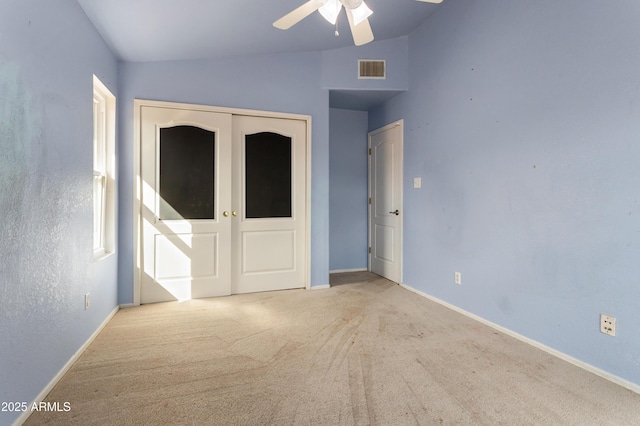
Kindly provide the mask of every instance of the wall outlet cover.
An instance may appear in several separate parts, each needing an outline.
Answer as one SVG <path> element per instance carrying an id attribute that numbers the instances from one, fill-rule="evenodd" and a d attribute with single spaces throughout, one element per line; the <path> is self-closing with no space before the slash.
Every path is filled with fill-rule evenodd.
<path id="1" fill-rule="evenodd" d="M 600 331 L 605 334 L 612 336 L 616 336 L 616 318 L 612 316 L 604 314 L 601 314 L 600 319 Z"/>

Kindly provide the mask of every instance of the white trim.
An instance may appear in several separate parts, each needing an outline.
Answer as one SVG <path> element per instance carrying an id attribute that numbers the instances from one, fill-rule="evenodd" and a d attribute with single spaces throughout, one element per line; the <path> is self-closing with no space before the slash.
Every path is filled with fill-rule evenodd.
<path id="1" fill-rule="evenodd" d="M 444 301 L 415 289 L 405 284 L 400 284 L 400 286 L 432 301 L 457 312 L 492 328 L 548 353 L 558 358 L 568 362 L 582 369 L 592 373 L 634 392 L 640 394 L 640 385 L 634 383 L 566 354 L 539 342 L 519 334 L 511 330 L 501 326 Z"/>
<path id="2" fill-rule="evenodd" d="M 371 143 L 372 136 L 395 127 L 400 127 L 400 165 L 399 169 L 400 179 L 400 187 L 399 202 L 401 214 L 399 215 L 400 239 L 399 245 L 400 249 L 399 259 L 400 267 L 400 273 L 399 284 L 403 282 L 403 262 L 404 258 L 403 253 L 404 217 L 404 119 L 401 119 L 368 133 L 368 150 L 372 150 Z M 368 248 L 373 248 L 372 239 L 372 204 L 367 204 L 368 210 Z M 368 179 L 368 197 L 372 198 L 371 183 L 372 178 L 371 174 L 372 168 L 371 164 L 372 156 L 367 151 L 368 169 L 367 177 Z M 368 270 L 372 271 L 372 254 L 368 252 Z"/>
<path id="3" fill-rule="evenodd" d="M 319 290 L 328 289 L 330 288 L 330 284 L 324 284 L 326 285 L 322 285 L 312 286 L 308 289 L 313 290 Z"/>
<path id="4" fill-rule="evenodd" d="M 335 273 L 339 273 L 358 272 L 365 272 L 369 270 L 366 268 L 356 268 L 354 269 L 346 269 L 330 270 L 329 272 L 330 274 Z"/>
<path id="5" fill-rule="evenodd" d="M 256 117 L 278 118 L 307 121 L 311 119 L 310 115 L 299 114 L 246 109 L 242 108 L 236 108 L 184 103 L 178 103 L 162 101 L 158 101 L 138 99 L 134 99 L 134 106 L 139 107 L 145 106 L 152 107 L 176 109 L 184 109 L 192 111 L 199 111 L 223 113 L 234 115 L 244 115 Z"/>
<path id="6" fill-rule="evenodd" d="M 64 375 L 78 359 L 95 339 L 98 335 L 116 314 L 121 307 L 116 307 L 107 317 L 87 340 L 76 352 L 49 383 L 28 406 L 30 407 L 43 401 Z M 23 424 L 28 418 L 32 412 L 31 410 L 26 410 L 14 421 L 13 426 L 18 426 Z"/>
<path id="7" fill-rule="evenodd" d="M 121 304 L 119 305 L 120 309 L 126 309 L 136 307 L 136 305 L 132 303 L 129 303 L 125 304 Z"/>
<path id="8" fill-rule="evenodd" d="M 100 261 L 107 258 L 112 256 L 115 255 L 115 252 L 103 252 L 100 256 L 94 257 L 94 261 Z M 94 254 L 95 256 L 95 251 Z"/>
<path id="9" fill-rule="evenodd" d="M 306 266 L 304 288 L 311 289 L 311 174 L 311 153 L 312 117 L 308 115 L 224 107 L 148 100 L 134 99 L 134 222 L 134 249 L 133 306 L 140 306 L 140 295 L 141 273 L 140 267 L 142 254 L 141 245 L 141 224 L 140 220 L 141 208 L 140 201 L 142 187 L 140 173 L 141 169 L 140 136 L 140 128 L 141 110 L 143 106 L 160 108 L 183 109 L 195 111 L 201 111 L 258 117 L 277 118 L 306 121 L 306 174 L 306 235 L 305 250 Z"/>
<path id="10" fill-rule="evenodd" d="M 101 203 L 101 239 L 100 246 L 94 249 L 94 257 L 95 261 L 103 259 L 105 255 L 116 251 L 116 209 L 117 195 L 116 158 L 115 154 L 116 146 L 116 98 L 97 76 L 93 74 L 93 92 L 94 108 L 97 101 L 103 115 L 98 129 L 99 140 L 94 139 L 93 146 L 94 157 L 93 164 L 93 171 L 94 179 L 101 176 L 103 193 Z M 94 109 L 93 120 L 94 138 L 96 134 L 95 111 Z M 96 153 L 99 157 L 99 170 L 96 168 Z M 95 244 L 95 232 L 94 234 L 94 246 Z"/>
<path id="11" fill-rule="evenodd" d="M 306 284 L 305 288 L 310 290 L 311 286 L 311 206 L 312 208 L 311 199 L 311 183 L 312 175 L 311 171 L 312 163 L 312 116 L 306 116 L 306 133 L 307 138 L 306 167 L 306 207 L 305 205 L 306 213 L 306 245 L 305 249 L 306 263 Z"/>
<path id="12" fill-rule="evenodd" d="M 134 256 L 133 271 L 133 306 L 140 306 L 140 285 L 142 272 L 140 267 L 142 256 L 142 249 L 141 244 L 142 240 L 141 215 L 142 208 L 141 201 L 142 188 L 141 169 L 141 122 L 140 124 L 142 101 L 134 100 L 134 165 L 134 190 L 133 233 L 134 244 L 133 251 Z"/>

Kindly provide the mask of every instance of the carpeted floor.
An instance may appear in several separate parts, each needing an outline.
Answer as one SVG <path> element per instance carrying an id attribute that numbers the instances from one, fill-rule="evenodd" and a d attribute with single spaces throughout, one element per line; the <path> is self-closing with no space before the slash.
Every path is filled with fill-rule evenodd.
<path id="1" fill-rule="evenodd" d="M 313 291 L 298 290 L 240 295 L 214 299 L 147 305 L 119 312 L 47 397 L 47 401 L 71 404 L 70 412 L 34 412 L 25 424 L 86 425 L 426 425 L 640 425 L 640 395 L 634 393 L 430 301 L 368 272 L 334 276 L 332 289 Z"/>

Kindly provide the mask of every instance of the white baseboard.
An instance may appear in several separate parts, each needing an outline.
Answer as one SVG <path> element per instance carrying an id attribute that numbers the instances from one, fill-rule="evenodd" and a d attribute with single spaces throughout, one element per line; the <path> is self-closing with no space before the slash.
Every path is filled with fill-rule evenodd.
<path id="1" fill-rule="evenodd" d="M 308 289 L 313 290 L 329 289 L 330 287 L 329 283 L 324 285 L 320 285 L 312 286 Z"/>
<path id="2" fill-rule="evenodd" d="M 120 309 L 126 309 L 135 307 L 140 306 L 133 303 L 129 303 L 125 304 L 121 304 L 119 305 Z"/>
<path id="3" fill-rule="evenodd" d="M 366 268 L 356 268 L 354 269 L 346 269 L 330 270 L 329 272 L 330 274 L 335 273 L 357 272 L 365 272 L 369 270 Z"/>
<path id="4" fill-rule="evenodd" d="M 550 347 L 539 342 L 519 334 L 515 332 L 462 309 L 437 298 L 415 289 L 405 284 L 400 284 L 400 286 L 432 301 L 486 325 L 512 337 L 546 352 L 554 356 L 621 386 L 634 392 L 640 394 L 640 385 L 634 383 L 605 371 Z"/>
<path id="5" fill-rule="evenodd" d="M 87 348 L 118 311 L 121 307 L 117 306 L 101 324 L 98 328 L 67 362 L 57 374 L 29 405 L 30 408 L 34 404 L 38 404 L 44 400 L 49 393 Z M 26 410 L 17 418 L 13 424 L 13 426 L 20 426 L 25 422 L 31 413 L 31 410 Z"/>

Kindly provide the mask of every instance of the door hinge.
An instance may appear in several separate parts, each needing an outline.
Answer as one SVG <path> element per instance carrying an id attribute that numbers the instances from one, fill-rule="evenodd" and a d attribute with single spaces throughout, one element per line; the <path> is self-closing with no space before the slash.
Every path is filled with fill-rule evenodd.
<path id="1" fill-rule="evenodd" d="M 369 203 L 370 206 L 372 203 L 372 199 L 370 196 L 368 201 Z"/>
<path id="2" fill-rule="evenodd" d="M 368 247 L 368 253 L 370 254 L 372 252 L 372 248 L 370 247 Z"/>
<path id="3" fill-rule="evenodd" d="M 372 155 L 372 150 L 370 147 L 368 150 L 369 155 Z"/>

